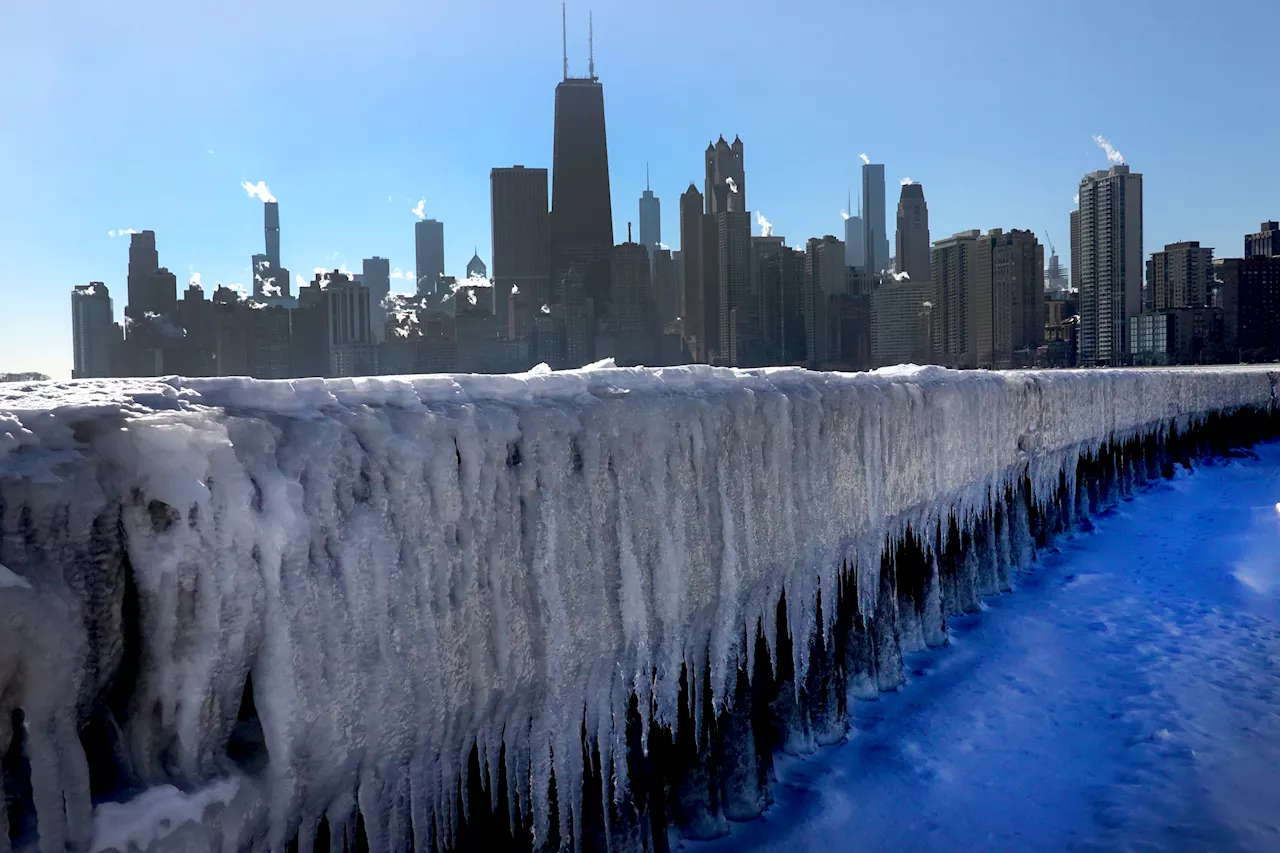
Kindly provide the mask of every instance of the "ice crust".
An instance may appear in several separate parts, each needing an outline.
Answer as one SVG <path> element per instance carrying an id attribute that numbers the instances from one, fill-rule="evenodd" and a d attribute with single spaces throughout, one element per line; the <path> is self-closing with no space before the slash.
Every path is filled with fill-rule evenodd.
<path id="1" fill-rule="evenodd" d="M 678 727 L 681 668 L 711 685 L 712 714 L 730 705 L 740 665 L 751 673 L 757 633 L 773 657 L 779 647 L 773 614 L 785 594 L 796 684 L 806 676 L 808 640 L 826 630 L 844 573 L 856 578 L 859 611 L 869 617 L 882 606 L 881 554 L 907 532 L 989 524 L 993 503 L 1026 477 L 1036 502 L 1074 486 L 1077 460 L 1105 444 L 1194 422 L 1211 414 L 1273 406 L 1275 374 L 1261 368 L 964 373 L 908 366 L 862 374 L 694 367 L 465 376 L 276 381 L 180 378 L 33 384 L 0 390 L 0 697 L 0 754 L 9 743 L 12 712 L 22 709 L 41 850 L 88 849 L 95 835 L 86 759 L 76 734 L 101 703 L 122 663 L 126 592 L 136 597 L 137 672 L 119 727 L 122 747 L 142 786 L 197 792 L 226 779 L 225 848 L 282 850 L 300 830 L 303 852 L 323 815 L 339 839 L 359 808 L 373 850 L 449 845 L 459 818 L 454 803 L 474 745 L 496 804 L 498 779 L 542 840 L 552 824 L 551 778 L 559 791 L 556 819 L 567 844 L 582 830 L 583 729 L 600 750 L 605 802 L 627 794 L 625 712 L 634 693 L 644 726 Z M 261 772 L 244 776 L 226 758 L 248 680 L 270 760 Z M 920 619 L 915 645 L 938 642 Z M 1030 546 L 1004 537 L 1005 558 Z M 0 853 L 7 853 L 8 829 L 0 822 Z"/>

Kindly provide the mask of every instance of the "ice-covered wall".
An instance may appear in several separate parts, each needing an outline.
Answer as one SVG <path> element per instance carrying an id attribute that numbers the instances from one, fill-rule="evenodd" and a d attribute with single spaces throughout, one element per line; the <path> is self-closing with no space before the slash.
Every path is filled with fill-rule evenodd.
<path id="1" fill-rule="evenodd" d="M 108 848 L 132 820 L 148 844 L 194 813 L 207 819 L 183 844 L 282 850 L 296 834 L 305 852 L 321 825 L 336 845 L 359 824 L 371 850 L 466 846 L 468 816 L 493 813 L 533 845 L 590 847 L 597 817 L 616 848 L 662 848 L 665 822 L 697 835 L 764 807 L 753 746 L 795 748 L 839 738 L 844 697 L 895 685 L 894 653 L 945 640 L 945 617 L 1000 586 L 1002 573 L 1031 554 L 1035 532 L 1089 507 L 1075 485 L 1088 465 L 1108 467 L 1117 483 L 1149 475 L 1168 432 L 1232 410 L 1271 410 L 1276 376 L 1264 369 L 963 373 L 926 368 L 853 375 L 695 368 L 283 382 L 171 379 L 0 386 L 0 751 L 19 826 L 0 826 L 0 848 L 39 836 L 40 850 Z M 663 760 L 667 779 L 719 773 L 710 804 L 636 782 L 637 768 Z M 772 719 L 784 720 L 782 739 L 761 739 L 758 680 L 772 681 Z M 721 765 L 746 751 L 743 773 L 705 767 L 713 735 Z M 910 580 L 901 548 L 909 529 L 921 560 Z M 135 810 L 91 802 L 146 790 Z M 737 725 L 758 731 L 726 750 Z M 658 796 L 669 799 L 666 818 L 652 818 Z M 657 730 L 672 748 L 651 756 Z"/>

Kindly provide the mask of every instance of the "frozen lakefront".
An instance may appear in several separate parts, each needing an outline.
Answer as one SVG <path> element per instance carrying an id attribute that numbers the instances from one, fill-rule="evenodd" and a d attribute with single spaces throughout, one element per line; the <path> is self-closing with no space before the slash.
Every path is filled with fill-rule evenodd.
<path id="1" fill-rule="evenodd" d="M 843 745 L 780 765 L 775 805 L 759 820 L 735 826 L 726 839 L 685 846 L 695 851 L 939 850 L 1280 851 L 1280 473 L 1280 444 L 1256 447 L 1257 458 L 1218 462 L 1158 483 L 1095 519 L 1096 530 L 1058 540 L 1058 553 L 1044 553 L 1034 570 L 1017 578 L 1015 595 L 987 599 L 988 612 L 951 621 L 951 645 L 908 657 L 906 687 L 850 710 L 854 729 Z"/>

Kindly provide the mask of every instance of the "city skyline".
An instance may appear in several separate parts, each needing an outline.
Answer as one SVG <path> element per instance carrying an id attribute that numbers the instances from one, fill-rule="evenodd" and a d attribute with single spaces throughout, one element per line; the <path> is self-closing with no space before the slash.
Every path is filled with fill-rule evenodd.
<path id="1" fill-rule="evenodd" d="M 248 258 L 262 247 L 262 208 L 240 186 L 263 181 L 281 202 L 282 265 L 309 280 L 314 267 L 360 269 L 362 259 L 380 255 L 402 272 L 414 269 L 413 208 L 425 197 L 425 215 L 445 222 L 447 271 L 458 275 L 475 247 L 490 261 L 488 170 L 501 166 L 551 167 L 552 86 L 560 76 L 558 9 L 490 4 L 480 9 L 444 8 L 452 24 L 505 15 L 486 35 L 499 47 L 513 45 L 502 67 L 450 78 L 450 92 L 436 92 L 421 75 L 399 80 L 410 60 L 342 64 L 333 70 L 287 65 L 300 54 L 292 47 L 257 68 L 279 91 L 281 135 L 250 139 L 232 130 L 247 107 L 230 103 L 248 78 L 238 74 L 217 85 L 183 66 L 168 81 L 145 79 L 132 64 L 167 56 L 165 44 L 202 28 L 230 35 L 234 19 L 210 12 L 189 16 L 144 3 L 137 13 L 154 19 L 156 40 L 143 42 L 110 19 L 76 22 L 61 41 L 62 26 L 40 9 L 13 9 L 23 40 L 5 46 L 36 70 L 64 64 L 31 94 L 0 91 L 6 113 L 29 133 L 0 136 L 0 156 L 20 166 L 0 176 L 0 191 L 27 202 L 4 213 L 0 297 L 19 300 L 2 322 L 0 368 L 68 375 L 72 362 L 66 298 L 73 287 L 100 280 L 110 287 L 119 318 L 125 301 L 128 241 L 107 232 L 155 230 L 161 258 L 180 286 L 197 272 L 210 292 L 215 281 L 251 286 Z M 798 99 L 800 76 L 839 81 L 835 60 L 785 39 L 779 48 L 802 58 L 799 69 L 727 91 L 696 113 L 675 94 L 663 100 L 641 86 L 654 59 L 639 56 L 647 42 L 692 38 L 683 30 L 712 25 L 701 11 L 662 5 L 664 23 L 634 23 L 614 9 L 595 9 L 595 63 L 606 92 L 614 243 L 622 242 L 651 162 L 654 194 L 674 211 L 681 189 L 701 179 L 699 152 L 710 136 L 739 134 L 751 147 L 752 210 L 767 216 L 794 247 L 822 234 L 843 234 L 838 217 L 850 185 L 857 188 L 862 152 L 886 166 L 887 185 L 909 174 L 928 186 L 931 227 L 935 237 L 974 227 L 1014 226 L 1052 235 L 1061 248 L 1079 176 L 1108 164 L 1090 136 L 1109 135 L 1147 177 L 1144 248 L 1194 239 L 1225 257 L 1240 254 L 1237 235 L 1275 216 L 1276 178 L 1263 168 L 1265 131 L 1240 136 L 1170 131 L 1150 119 L 1173 94 L 1099 104 L 1086 90 L 1101 78 L 1152 87 L 1156 71 L 1212 88 L 1226 107 L 1245 102 L 1229 85 L 1248 74 L 1248 41 L 1261 33 L 1233 33 L 1232 53 L 1240 58 L 1228 72 L 1188 57 L 1142 67 L 1132 59 L 1106 58 L 1074 81 L 1053 78 L 1035 100 L 1068 99 L 1051 129 L 1019 127 L 1014 107 L 981 113 L 982 123 L 1010 125 L 1003 137 L 963 140 L 977 122 L 942 106 L 958 134 L 923 134 L 864 121 L 865 109 L 793 129 L 758 107 L 760 94 L 783 85 Z M 470 104 L 451 124 L 461 130 L 422 137 L 399 125 L 357 143 L 323 131 L 324 113 L 300 123 L 297 105 L 332 89 L 350 99 L 361 86 L 380 82 L 440 106 Z M 322 3 L 321 14 L 296 26 L 303 35 L 336 31 L 339 19 L 400 44 L 399 25 L 424 25 L 410 8 L 388 3 L 379 14 L 352 20 Z M 963 55 L 957 68 L 998 80 L 1032 59 L 1028 77 L 1039 86 L 1058 46 L 999 57 Z M 1031 35 L 1053 28 L 1066 36 L 1090 25 L 1090 8 L 1022 11 L 1016 26 Z M 898 20 L 887 10 L 832 8 L 835 26 L 819 36 L 820 48 L 851 40 L 859 25 Z M 1202 32 L 1189 4 L 1160 7 L 1172 44 L 1211 44 L 1222 35 Z M 585 71 L 587 6 L 569 6 L 570 73 Z M 723 33 L 751 45 L 761 43 L 765 7 L 749 3 Z M 926 44 L 970 23 L 940 5 L 918 34 Z M 90 104 L 96 77 L 116 69 L 129 82 L 101 104 Z M 197 49 L 208 74 L 216 76 L 237 58 Z M 1218 181 L 1193 181 L 1210 151 L 1219 154 Z M 212 96 L 195 105 L 178 93 L 197 84 L 213 86 Z M 1116 25 L 1144 20 L 1137 5 L 1111 13 Z M 66 59 L 92 36 L 105 36 L 80 62 Z M 454 48 L 444 45 L 426 64 L 444 70 Z M 139 111 L 145 108 L 160 130 L 140 135 Z M 1231 170 L 1259 172 L 1256 181 L 1231 181 Z M 281 23 L 281 7 L 268 7 L 263 24 Z M 390 119 L 389 104 L 372 103 L 369 114 Z M 858 96 L 872 106 L 887 97 L 879 91 Z M 678 250 L 678 230 L 668 225 L 666 241 Z M 392 290 L 412 291 L 412 283 L 392 278 Z M 367 48 L 348 40 L 346 49 L 358 57 Z M 919 80 L 896 81 L 890 95 Z M 88 124 L 95 133 L 69 133 Z"/>

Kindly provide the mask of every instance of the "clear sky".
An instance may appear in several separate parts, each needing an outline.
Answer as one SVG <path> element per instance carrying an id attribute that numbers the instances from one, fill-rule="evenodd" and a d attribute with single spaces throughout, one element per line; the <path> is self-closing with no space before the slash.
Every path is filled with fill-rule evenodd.
<path id="1" fill-rule="evenodd" d="M 128 237 L 109 237 L 112 229 L 154 229 L 162 262 L 184 280 L 249 284 L 250 255 L 262 250 L 262 205 L 240 189 L 241 181 L 265 181 L 280 202 L 283 264 L 310 277 L 315 266 L 352 268 L 376 253 L 404 270 L 413 268 L 413 206 L 424 197 L 426 215 L 444 220 L 448 273 L 461 273 L 475 246 L 489 260 L 489 169 L 504 165 L 551 166 L 554 86 L 562 75 L 558 0 L 234 0 L 102 2 L 0 2 L 0 219 L 0 371 L 36 370 L 67 377 L 71 361 L 69 295 L 73 285 L 101 279 L 110 287 L 118 315 L 124 307 Z M 903 176 L 924 184 L 934 239 L 968 228 L 1029 228 L 1050 235 L 1066 261 L 1068 213 L 1082 173 L 1110 165 L 1091 137 L 1105 134 L 1145 178 L 1145 249 L 1194 238 L 1226 257 L 1241 253 L 1244 233 L 1280 214 L 1276 77 L 1280 22 L 1275 0 L 1058 0 L 992 4 L 933 1 L 804 0 L 794 3 L 595 0 L 596 67 L 605 92 L 615 234 L 624 239 L 651 163 L 652 186 L 663 202 L 663 240 L 678 249 L 678 194 L 702 176 L 702 151 L 719 134 L 745 141 L 748 208 L 764 213 L 793 245 L 840 229 L 848 189 L 858 196 L 859 152 L 887 165 L 890 218 Z M 571 73 L 586 73 L 587 0 L 571 0 L 569 14 Z"/>

